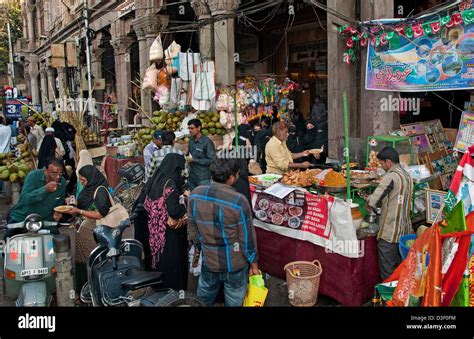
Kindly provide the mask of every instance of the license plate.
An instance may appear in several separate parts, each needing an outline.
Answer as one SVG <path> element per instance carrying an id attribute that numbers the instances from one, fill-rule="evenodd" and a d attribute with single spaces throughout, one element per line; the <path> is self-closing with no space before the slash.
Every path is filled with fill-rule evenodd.
<path id="1" fill-rule="evenodd" d="M 47 274 L 48 272 L 48 268 L 46 267 L 44 268 L 39 268 L 35 269 L 23 270 L 20 272 L 20 276 L 23 277 Z"/>

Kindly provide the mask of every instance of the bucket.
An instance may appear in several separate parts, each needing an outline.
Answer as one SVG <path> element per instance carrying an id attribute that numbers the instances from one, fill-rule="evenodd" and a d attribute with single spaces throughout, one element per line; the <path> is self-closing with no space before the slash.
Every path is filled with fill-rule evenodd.
<path id="1" fill-rule="evenodd" d="M 289 302 L 292 306 L 299 307 L 310 307 L 315 305 L 317 301 L 320 279 L 322 268 L 320 263 L 317 259 L 312 262 L 304 261 L 297 261 L 289 263 L 283 268 L 286 273 L 286 278 L 288 289 L 288 294 Z"/>

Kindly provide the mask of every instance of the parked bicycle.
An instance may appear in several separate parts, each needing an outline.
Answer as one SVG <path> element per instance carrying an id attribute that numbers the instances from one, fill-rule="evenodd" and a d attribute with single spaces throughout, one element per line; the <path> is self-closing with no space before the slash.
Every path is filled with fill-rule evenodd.
<path id="1" fill-rule="evenodd" d="M 135 201 L 137 200 L 144 185 L 144 181 L 143 181 L 145 173 L 144 166 L 140 164 L 133 164 L 128 166 L 124 166 L 122 169 L 118 170 L 118 173 L 121 178 L 121 182 L 119 184 L 115 189 L 112 194 L 115 201 L 121 203 L 127 210 L 131 215 L 132 208 Z"/>

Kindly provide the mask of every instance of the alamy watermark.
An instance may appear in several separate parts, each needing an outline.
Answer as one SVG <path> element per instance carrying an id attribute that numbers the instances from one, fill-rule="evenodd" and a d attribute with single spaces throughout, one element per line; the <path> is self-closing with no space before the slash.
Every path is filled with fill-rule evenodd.
<path id="1" fill-rule="evenodd" d="M 380 98 L 380 109 L 382 112 L 395 111 L 409 111 L 413 112 L 413 115 L 420 115 L 420 108 L 421 98 L 405 98 L 395 97 L 389 94 L 388 98 Z"/>
<path id="2" fill-rule="evenodd" d="M 339 240 L 333 238 L 329 240 L 325 240 L 325 253 L 336 253 L 344 255 L 350 255 L 352 256 L 357 255 L 357 257 L 364 257 L 365 253 L 365 242 L 358 240 Z"/>
<path id="3" fill-rule="evenodd" d="M 258 152 L 257 146 L 239 146 L 229 149 L 224 149 L 220 151 L 217 153 L 217 157 L 221 159 L 252 159 L 256 161 L 257 161 L 257 150 Z"/>

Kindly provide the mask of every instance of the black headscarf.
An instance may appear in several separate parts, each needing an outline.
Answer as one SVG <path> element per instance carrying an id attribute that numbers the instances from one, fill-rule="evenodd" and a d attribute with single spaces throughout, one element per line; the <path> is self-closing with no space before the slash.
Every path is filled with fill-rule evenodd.
<path id="1" fill-rule="evenodd" d="M 47 162 L 49 158 L 54 158 L 55 156 L 56 147 L 57 147 L 56 141 L 53 135 L 46 135 L 43 139 L 39 150 L 38 159 L 38 168 L 40 169 L 46 166 Z"/>
<path id="2" fill-rule="evenodd" d="M 185 181 L 182 175 L 182 172 L 185 168 L 185 160 L 184 156 L 176 153 L 168 153 L 165 157 L 152 177 L 147 183 L 144 190 L 149 199 L 154 200 L 158 199 L 162 194 L 166 183 L 171 179 L 166 187 L 172 187 L 180 194 L 182 194 Z"/>
<path id="3" fill-rule="evenodd" d="M 93 165 L 86 165 L 79 170 L 79 175 L 86 178 L 87 182 L 86 186 L 82 190 L 79 195 L 77 204 L 78 208 L 83 209 L 87 209 L 93 204 L 94 200 L 94 195 L 96 190 L 100 185 L 108 189 L 108 183 L 106 179 L 100 171 Z"/>
<path id="4" fill-rule="evenodd" d="M 315 119 L 311 119 L 306 122 L 306 127 L 308 124 L 312 124 L 314 127 L 311 129 L 307 128 L 307 132 L 306 133 L 311 136 L 313 136 L 317 135 L 318 131 L 318 121 Z"/>

